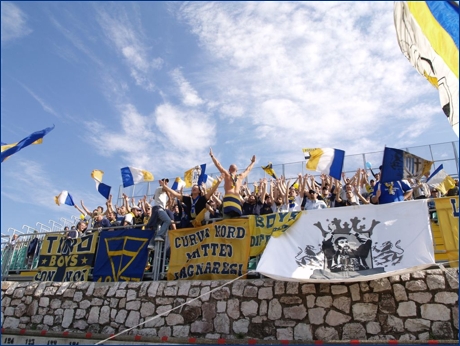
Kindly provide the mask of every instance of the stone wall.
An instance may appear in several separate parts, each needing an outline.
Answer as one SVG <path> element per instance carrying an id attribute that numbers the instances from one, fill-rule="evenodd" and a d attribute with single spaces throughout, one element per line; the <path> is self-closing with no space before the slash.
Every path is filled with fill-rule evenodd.
<path id="1" fill-rule="evenodd" d="M 429 270 L 367 282 L 343 284 L 305 284 L 293 282 L 282 282 L 269 279 L 240 280 L 229 283 L 224 281 L 180 281 L 99 283 L 85 282 L 63 283 L 41 282 L 2 282 L 2 295 L 1 318 L 3 328 L 12 329 L 63 331 L 87 333 L 115 334 L 144 322 L 146 323 L 128 332 L 132 335 L 163 337 L 191 337 L 211 339 L 230 339 L 251 338 L 269 340 L 381 340 L 394 339 L 406 341 L 439 339 L 444 340 L 458 340 L 458 269 L 447 269 L 447 271 Z M 151 319 L 165 311 L 165 315 Z M 187 300 L 192 302 L 181 307 Z"/>

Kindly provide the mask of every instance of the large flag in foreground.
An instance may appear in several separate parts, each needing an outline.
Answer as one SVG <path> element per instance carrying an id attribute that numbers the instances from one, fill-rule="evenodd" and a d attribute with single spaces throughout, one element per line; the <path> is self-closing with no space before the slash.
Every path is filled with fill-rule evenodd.
<path id="1" fill-rule="evenodd" d="M 317 171 L 329 175 L 334 178 L 340 180 L 342 172 L 345 154 L 344 150 L 329 148 L 304 148 L 303 150 L 306 163 L 306 167 L 308 170 Z"/>
<path id="2" fill-rule="evenodd" d="M 43 130 L 35 132 L 23 139 L 19 142 L 12 144 L 6 144 L 1 146 L 1 159 L 3 163 L 6 159 L 10 156 L 16 153 L 26 147 L 32 144 L 41 144 L 44 136 L 56 127 L 53 125 L 52 127 L 48 127 Z"/>
<path id="3" fill-rule="evenodd" d="M 459 77 L 458 73 L 459 63 L 459 4 L 453 1 L 396 1 L 394 5 L 394 21 L 398 43 L 402 52 L 419 73 L 427 79 L 432 85 L 438 89 L 442 108 L 458 137 L 459 133 L 458 123 L 459 101 Z"/>
<path id="4" fill-rule="evenodd" d="M 426 199 L 381 205 L 368 205 L 307 211 L 302 213 L 300 218 L 285 232 L 271 237 L 257 267 L 257 272 L 277 280 L 286 281 L 315 282 L 348 282 L 373 280 L 389 276 L 402 274 L 426 268 L 434 264 L 434 252 Z"/>
<path id="5" fill-rule="evenodd" d="M 153 181 L 154 179 L 153 174 L 148 171 L 133 167 L 123 167 L 125 168 L 121 168 L 121 173 L 122 177 L 123 187 L 128 187 L 142 182 Z"/>
<path id="6" fill-rule="evenodd" d="M 455 183 L 454 179 L 449 176 L 445 171 L 444 171 L 442 163 L 431 175 L 427 180 L 427 183 L 430 187 L 438 189 L 442 194 L 446 194 L 448 190 L 454 187 Z"/>
<path id="7" fill-rule="evenodd" d="M 91 177 L 95 180 L 96 186 L 97 191 L 103 196 L 107 199 L 108 199 L 110 195 L 111 187 L 103 183 L 102 182 L 102 178 L 104 174 L 104 172 L 100 170 L 93 170 L 91 174 Z"/>
<path id="8" fill-rule="evenodd" d="M 383 170 L 380 181 L 383 183 L 388 182 L 396 181 L 404 179 L 416 178 L 419 179 L 423 176 L 429 174 L 433 162 L 424 159 L 403 150 L 385 147 L 383 158 Z"/>

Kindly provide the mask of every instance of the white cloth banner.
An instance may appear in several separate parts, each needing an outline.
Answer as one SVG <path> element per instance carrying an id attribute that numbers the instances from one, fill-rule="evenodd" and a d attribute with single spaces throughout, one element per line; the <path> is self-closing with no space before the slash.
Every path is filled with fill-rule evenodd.
<path id="1" fill-rule="evenodd" d="M 375 280 L 384 277 L 403 274 L 429 267 L 435 263 L 433 243 L 426 199 L 379 205 L 366 205 L 303 211 L 299 219 L 284 233 L 277 237 L 271 237 L 255 271 L 274 279 L 284 281 L 311 282 L 351 282 Z"/>

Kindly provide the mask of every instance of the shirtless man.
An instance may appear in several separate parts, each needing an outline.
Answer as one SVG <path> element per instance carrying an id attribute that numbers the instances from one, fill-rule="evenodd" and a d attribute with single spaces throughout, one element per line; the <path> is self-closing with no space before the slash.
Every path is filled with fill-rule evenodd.
<path id="1" fill-rule="evenodd" d="M 224 169 L 218 160 L 214 156 L 212 152 L 212 148 L 210 148 L 210 155 L 215 165 L 222 174 L 224 178 L 224 186 L 225 194 L 223 200 L 223 214 L 224 218 L 230 218 L 242 216 L 241 202 L 239 194 L 240 188 L 243 181 L 247 176 L 253 167 L 256 159 L 255 155 L 252 156 L 251 162 L 244 172 L 240 174 L 237 174 L 237 166 L 234 164 L 230 165 L 228 170 Z"/>

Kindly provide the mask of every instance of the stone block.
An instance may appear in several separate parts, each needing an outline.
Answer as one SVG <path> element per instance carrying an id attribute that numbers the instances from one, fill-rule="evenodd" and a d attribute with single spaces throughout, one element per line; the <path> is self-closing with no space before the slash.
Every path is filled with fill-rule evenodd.
<path id="1" fill-rule="evenodd" d="M 140 310 L 141 316 L 143 318 L 151 316 L 153 316 L 155 311 L 155 306 L 153 303 L 149 302 L 143 302 L 143 303 Z"/>
<path id="2" fill-rule="evenodd" d="M 289 305 L 298 304 L 302 303 L 302 299 L 300 297 L 296 296 L 282 296 L 280 299 L 280 303 Z"/>
<path id="3" fill-rule="evenodd" d="M 427 290 L 427 286 L 423 280 L 415 280 L 413 281 L 409 281 L 405 283 L 405 287 L 407 290 L 412 292 L 417 291 L 425 291 Z"/>
<path id="4" fill-rule="evenodd" d="M 249 298 L 253 298 L 257 297 L 258 293 L 258 288 L 253 286 L 246 286 L 244 290 L 243 296 Z"/>
<path id="5" fill-rule="evenodd" d="M 271 287 L 261 287 L 258 292 L 258 299 L 262 300 L 266 299 L 268 300 L 273 298 L 273 288 Z"/>
<path id="6" fill-rule="evenodd" d="M 432 323 L 428 320 L 417 318 L 414 319 L 407 319 L 405 322 L 405 329 L 410 332 L 420 332 L 429 330 Z"/>
<path id="7" fill-rule="evenodd" d="M 286 291 L 287 294 L 297 295 L 299 292 L 299 283 L 297 282 L 287 282 Z"/>
<path id="8" fill-rule="evenodd" d="M 417 316 L 417 312 L 416 305 L 413 301 L 408 301 L 406 302 L 400 302 L 398 306 L 397 312 L 398 316 L 402 317 L 406 317 Z"/>
<path id="9" fill-rule="evenodd" d="M 440 275 L 428 275 L 426 278 L 426 283 L 429 289 L 430 290 L 434 290 L 445 289 L 445 280 L 444 276 Z"/>
<path id="10" fill-rule="evenodd" d="M 418 292 L 414 293 L 409 293 L 409 299 L 414 301 L 420 304 L 424 304 L 430 302 L 432 298 L 432 294 L 428 292 Z"/>
<path id="11" fill-rule="evenodd" d="M 307 307 L 309 308 L 313 308 L 315 306 L 316 296 L 314 295 L 308 295 L 306 298 Z"/>
<path id="12" fill-rule="evenodd" d="M 280 281 L 276 281 L 275 284 L 274 288 L 275 290 L 275 295 L 280 295 L 285 293 L 285 282 Z"/>
<path id="13" fill-rule="evenodd" d="M 335 328 L 329 327 L 320 326 L 320 327 L 316 329 L 315 334 L 316 339 L 319 340 L 326 341 L 330 341 L 339 340 L 339 336 L 337 331 Z"/>
<path id="14" fill-rule="evenodd" d="M 278 328 L 276 332 L 276 336 L 277 340 L 293 340 L 293 332 L 292 328 Z"/>
<path id="15" fill-rule="evenodd" d="M 5 317 L 2 321 L 3 323 L 2 328 L 13 329 L 17 329 L 20 321 L 19 318 L 11 317 Z"/>
<path id="16" fill-rule="evenodd" d="M 310 325 L 303 323 L 298 323 L 294 328 L 294 340 L 311 341 L 313 340 L 312 329 L 311 325 Z"/>
<path id="17" fill-rule="evenodd" d="M 276 320 L 282 317 L 282 309 L 281 305 L 278 300 L 278 299 L 274 298 L 276 299 L 271 300 L 268 305 L 268 318 L 271 320 Z"/>
<path id="18" fill-rule="evenodd" d="M 437 303 L 440 303 L 446 305 L 453 305 L 458 303 L 458 293 L 452 292 L 440 292 L 436 293 L 434 301 Z"/>
<path id="19" fill-rule="evenodd" d="M 366 331 L 364 327 L 364 326 L 359 323 L 348 323 L 343 326 L 342 336 L 341 340 L 366 340 L 367 338 Z"/>
<path id="20" fill-rule="evenodd" d="M 334 307 L 348 314 L 350 311 L 351 303 L 351 299 L 348 297 L 339 297 L 335 299 L 334 298 L 333 305 Z"/>
<path id="21" fill-rule="evenodd" d="M 140 314 L 138 311 L 130 311 L 127 318 L 126 317 L 125 326 L 129 328 L 130 328 L 135 326 L 139 324 Z"/>
<path id="22" fill-rule="evenodd" d="M 214 320 L 214 328 L 215 332 L 220 333 L 228 334 L 230 330 L 230 321 L 227 315 L 225 314 L 217 314 L 216 318 Z"/>
<path id="23" fill-rule="evenodd" d="M 433 335 L 435 339 L 442 340 L 450 340 L 454 339 L 454 332 L 450 323 L 448 322 L 433 322 L 432 328 L 431 329 L 432 335 Z M 456 335 L 457 341 L 458 339 L 458 335 Z"/>
<path id="24" fill-rule="evenodd" d="M 175 313 L 170 313 L 165 319 L 167 325 L 171 326 L 175 326 L 180 324 L 184 324 L 184 319 L 182 315 Z"/>
<path id="25" fill-rule="evenodd" d="M 190 334 L 190 326 L 182 325 L 184 326 L 173 326 L 173 332 L 172 336 L 174 337 L 181 338 L 187 338 Z"/>
<path id="26" fill-rule="evenodd" d="M 334 310 L 331 310 L 327 313 L 325 321 L 329 326 L 333 326 L 333 327 L 341 325 L 346 323 L 350 321 L 351 317 L 347 315 L 341 313 Z"/>
<path id="27" fill-rule="evenodd" d="M 423 304 L 420 309 L 421 309 L 421 317 L 428 320 L 433 321 L 447 321 L 451 319 L 451 312 L 449 308 L 443 305 L 439 304 Z"/>
<path id="28" fill-rule="evenodd" d="M 324 317 L 326 313 L 326 310 L 323 308 L 311 308 L 313 309 L 308 309 L 308 317 L 310 324 L 319 325 L 325 324 L 324 323 Z"/>
<path id="29" fill-rule="evenodd" d="M 284 308 L 284 314 L 285 318 L 296 320 L 302 320 L 306 317 L 307 313 L 307 311 L 304 305 L 300 305 L 296 306 L 288 307 Z"/>
<path id="30" fill-rule="evenodd" d="M 257 315 L 258 311 L 258 307 L 259 307 L 257 302 L 253 300 L 249 301 L 243 301 L 241 304 L 241 313 L 246 317 L 252 317 Z"/>
<path id="31" fill-rule="evenodd" d="M 235 334 L 242 334 L 246 335 L 248 333 L 249 325 L 250 321 L 247 319 L 241 319 L 233 322 L 232 329 Z"/>
<path id="32" fill-rule="evenodd" d="M 368 322 L 366 325 L 366 331 L 369 335 L 370 334 L 376 335 L 381 333 L 381 327 L 379 323 L 377 322 Z"/>
<path id="33" fill-rule="evenodd" d="M 301 287 L 301 289 L 302 295 L 313 294 L 317 293 L 316 292 L 316 289 L 314 284 L 303 284 Z"/>
<path id="34" fill-rule="evenodd" d="M 374 321 L 377 313 L 377 309 L 378 309 L 377 305 L 368 303 L 357 303 L 352 306 L 352 308 L 353 316 L 354 320 L 361 321 Z"/>
<path id="35" fill-rule="evenodd" d="M 403 301 L 407 301 L 408 299 L 406 291 L 403 285 L 401 284 L 395 283 L 397 284 L 393 284 L 393 290 L 395 298 L 397 302 Z"/>
<path id="36" fill-rule="evenodd" d="M 100 311 L 99 322 L 100 325 L 104 325 L 109 323 L 111 318 L 110 313 L 111 310 L 109 306 L 103 306 Z"/>
<path id="37" fill-rule="evenodd" d="M 203 320 L 205 321 L 212 322 L 212 321 L 215 317 L 217 313 L 216 310 L 216 305 L 213 303 L 203 303 L 202 308 L 202 312 Z"/>
<path id="38" fill-rule="evenodd" d="M 240 302 L 239 299 L 229 299 L 227 303 L 227 313 L 230 318 L 234 319 L 238 319 L 240 316 L 240 310 L 239 306 Z"/>
<path id="39" fill-rule="evenodd" d="M 361 298 L 360 290 L 360 286 L 357 282 L 356 284 L 350 285 L 349 287 L 351 295 L 352 300 L 355 301 L 359 301 Z"/>
<path id="40" fill-rule="evenodd" d="M 333 298 L 330 296 L 320 296 L 316 298 L 316 306 L 327 308 L 329 308 L 332 306 Z"/>

